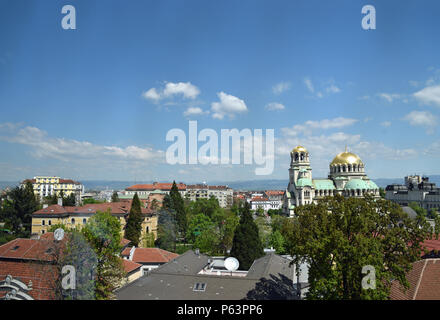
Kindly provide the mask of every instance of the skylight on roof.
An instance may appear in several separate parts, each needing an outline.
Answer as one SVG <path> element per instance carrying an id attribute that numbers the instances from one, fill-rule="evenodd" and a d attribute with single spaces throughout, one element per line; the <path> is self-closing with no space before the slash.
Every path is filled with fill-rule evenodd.
<path id="1" fill-rule="evenodd" d="M 206 283 L 196 283 L 194 286 L 193 291 L 195 291 L 204 292 L 206 288 Z"/>
<path id="2" fill-rule="evenodd" d="M 10 250 L 12 251 L 16 251 L 20 246 L 15 246 Z"/>

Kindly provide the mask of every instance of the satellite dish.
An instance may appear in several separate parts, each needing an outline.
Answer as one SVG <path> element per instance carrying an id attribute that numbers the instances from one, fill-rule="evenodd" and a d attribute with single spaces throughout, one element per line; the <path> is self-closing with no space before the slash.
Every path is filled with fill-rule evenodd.
<path id="1" fill-rule="evenodd" d="M 227 257 L 229 258 L 225 259 L 224 264 L 225 268 L 230 271 L 235 271 L 237 270 L 239 266 L 239 262 L 236 258 L 232 257 Z"/>
<path id="2" fill-rule="evenodd" d="M 54 236 L 55 240 L 60 241 L 64 238 L 64 230 L 61 228 L 59 228 L 54 231 Z"/>

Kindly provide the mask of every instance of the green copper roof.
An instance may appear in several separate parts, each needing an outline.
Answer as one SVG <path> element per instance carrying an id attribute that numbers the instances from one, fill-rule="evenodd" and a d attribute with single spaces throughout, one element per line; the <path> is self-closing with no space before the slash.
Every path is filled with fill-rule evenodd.
<path id="1" fill-rule="evenodd" d="M 303 168 L 298 171 L 300 172 L 307 172 L 308 170 Z"/>
<path id="2" fill-rule="evenodd" d="M 326 179 L 318 180 L 316 179 L 312 181 L 314 185 L 317 190 L 334 190 L 335 188 L 334 184 L 332 180 Z"/>
<path id="3" fill-rule="evenodd" d="M 379 188 L 372 180 L 368 180 L 366 181 L 369 186 L 369 189 L 379 189 Z"/>
<path id="4" fill-rule="evenodd" d="M 286 196 L 287 198 L 291 198 L 291 196 L 290 192 L 286 190 Z"/>
<path id="5" fill-rule="evenodd" d="M 367 182 L 361 179 L 352 179 L 345 185 L 345 189 L 351 189 L 349 190 L 356 189 L 361 189 L 359 190 L 366 189 L 370 189 L 370 187 L 367 183 Z"/>
<path id="6" fill-rule="evenodd" d="M 297 180 L 296 186 L 299 187 L 309 186 L 313 186 L 312 180 L 308 178 L 301 178 Z"/>

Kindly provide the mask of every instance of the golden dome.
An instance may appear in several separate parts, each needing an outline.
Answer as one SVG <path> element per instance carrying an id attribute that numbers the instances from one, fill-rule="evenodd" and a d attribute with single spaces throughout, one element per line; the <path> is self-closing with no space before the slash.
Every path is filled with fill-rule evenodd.
<path id="1" fill-rule="evenodd" d="M 299 146 L 295 147 L 292 151 L 292 153 L 299 152 L 297 153 L 303 152 L 308 153 L 307 149 L 302 146 Z"/>
<path id="2" fill-rule="evenodd" d="M 355 154 L 350 152 L 344 151 L 346 152 L 339 153 L 333 160 L 330 165 L 334 165 L 351 164 L 362 164 L 362 162 L 360 158 Z"/>

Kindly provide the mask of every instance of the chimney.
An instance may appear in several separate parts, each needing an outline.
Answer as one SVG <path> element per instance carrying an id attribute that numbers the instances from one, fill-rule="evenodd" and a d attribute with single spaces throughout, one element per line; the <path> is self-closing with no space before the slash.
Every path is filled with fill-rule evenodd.
<path id="1" fill-rule="evenodd" d="M 58 203 L 56 203 L 60 206 L 64 205 L 63 204 L 63 199 L 59 197 L 58 198 Z"/>
<path id="2" fill-rule="evenodd" d="M 48 204 L 43 204 L 43 209 L 47 208 L 48 206 Z"/>

